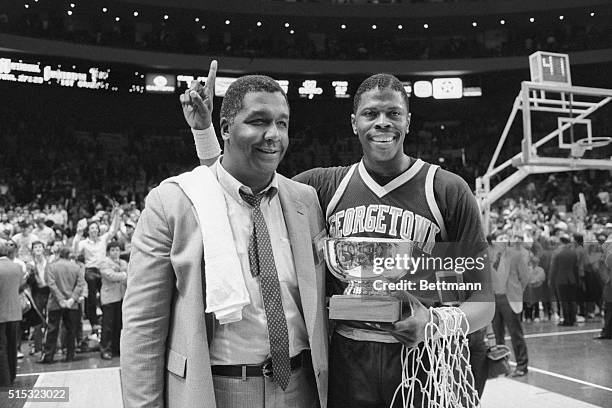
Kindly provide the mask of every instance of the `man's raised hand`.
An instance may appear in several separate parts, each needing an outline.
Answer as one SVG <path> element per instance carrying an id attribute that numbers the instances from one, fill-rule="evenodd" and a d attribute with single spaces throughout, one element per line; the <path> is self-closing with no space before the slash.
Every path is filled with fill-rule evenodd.
<path id="1" fill-rule="evenodd" d="M 217 68 L 217 61 L 213 60 L 210 65 L 208 76 L 204 87 L 199 81 L 192 81 L 191 86 L 184 93 L 180 95 L 180 100 L 182 107 L 184 116 L 187 122 L 192 129 L 203 130 L 211 126 L 212 121 L 212 117 L 214 90 Z"/>

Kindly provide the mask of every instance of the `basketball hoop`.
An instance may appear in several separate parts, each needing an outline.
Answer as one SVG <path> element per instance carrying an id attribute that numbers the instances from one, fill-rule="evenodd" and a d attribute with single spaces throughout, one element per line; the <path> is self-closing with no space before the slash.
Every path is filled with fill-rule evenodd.
<path id="1" fill-rule="evenodd" d="M 603 147 L 611 143 L 612 141 L 612 137 L 592 137 L 591 139 L 587 138 L 581 139 L 575 142 L 577 145 L 582 147 L 589 148 L 594 148 Z"/>
<path id="2" fill-rule="evenodd" d="M 594 148 L 603 147 L 611 143 L 612 141 L 612 137 L 593 137 L 581 139 L 573 143 L 571 147 L 571 151 L 570 155 L 574 158 L 581 158 L 584 154 L 586 150 L 590 150 Z"/>

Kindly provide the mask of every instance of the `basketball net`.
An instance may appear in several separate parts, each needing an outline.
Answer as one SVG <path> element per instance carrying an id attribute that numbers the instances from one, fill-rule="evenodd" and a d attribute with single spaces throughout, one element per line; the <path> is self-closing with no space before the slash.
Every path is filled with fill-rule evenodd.
<path id="1" fill-rule="evenodd" d="M 474 380 L 469 362 L 469 352 L 467 334 L 469 330 L 469 325 L 463 311 L 457 307 L 443 307 L 439 308 L 429 308 L 429 321 L 425 327 L 425 337 L 423 347 L 402 348 L 402 381 L 396 389 L 391 405 L 393 408 L 397 395 L 401 393 L 404 408 L 475 408 L 479 406 L 479 399 L 474 384 Z M 414 406 L 421 401 L 415 401 L 417 386 L 422 396 L 423 405 Z M 424 382 L 416 376 L 419 371 L 428 373 Z M 437 315 L 439 324 L 434 323 Z"/>

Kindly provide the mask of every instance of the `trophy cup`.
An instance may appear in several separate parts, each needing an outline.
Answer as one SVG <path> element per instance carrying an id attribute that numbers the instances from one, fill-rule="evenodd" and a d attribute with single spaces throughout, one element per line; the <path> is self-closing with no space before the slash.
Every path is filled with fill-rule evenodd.
<path id="1" fill-rule="evenodd" d="M 327 265 L 334 276 L 344 282 L 348 283 L 343 295 L 335 295 L 331 297 L 329 305 L 329 318 L 336 320 L 351 320 L 367 322 L 390 323 L 398 321 L 402 315 L 402 304 L 399 299 L 391 295 L 388 285 L 400 279 L 409 272 L 409 269 L 401 268 L 394 262 L 392 266 L 389 261 L 386 268 L 383 261 L 391 258 L 395 260 L 397 256 L 410 259 L 414 247 L 413 241 L 381 238 L 329 238 L 324 240 L 324 253 Z"/>

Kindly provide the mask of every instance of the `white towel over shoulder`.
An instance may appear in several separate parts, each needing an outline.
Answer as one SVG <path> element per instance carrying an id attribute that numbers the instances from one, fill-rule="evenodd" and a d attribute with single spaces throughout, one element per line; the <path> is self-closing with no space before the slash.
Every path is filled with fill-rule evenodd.
<path id="1" fill-rule="evenodd" d="M 175 183 L 182 189 L 193 205 L 202 235 L 204 253 L 206 288 L 206 312 L 215 314 L 216 319 L 222 324 L 236 322 L 242 320 L 242 308 L 250 303 L 249 297 L 235 245 L 227 213 L 224 195 L 222 189 L 218 181 L 207 166 L 200 166 L 189 172 L 162 181 Z"/>

